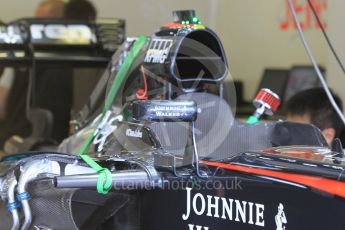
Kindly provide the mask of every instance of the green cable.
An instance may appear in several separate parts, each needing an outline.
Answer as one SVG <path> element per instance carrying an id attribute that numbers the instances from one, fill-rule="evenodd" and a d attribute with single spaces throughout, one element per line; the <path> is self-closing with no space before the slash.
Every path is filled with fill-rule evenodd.
<path id="1" fill-rule="evenodd" d="M 99 120 L 99 124 L 103 119 L 105 114 L 110 108 L 122 84 L 125 79 L 128 72 L 139 54 L 142 47 L 146 44 L 147 38 L 144 36 L 140 36 L 136 41 L 127 56 L 124 62 L 117 73 L 111 87 L 108 95 L 105 101 L 104 108 L 103 106 L 102 114 Z M 97 182 L 97 189 L 98 193 L 103 194 L 107 194 L 112 186 L 112 174 L 108 169 L 101 166 L 89 156 L 86 154 L 92 142 L 96 130 L 95 128 L 82 147 L 79 152 L 79 156 L 91 167 L 96 170 L 99 175 Z"/>

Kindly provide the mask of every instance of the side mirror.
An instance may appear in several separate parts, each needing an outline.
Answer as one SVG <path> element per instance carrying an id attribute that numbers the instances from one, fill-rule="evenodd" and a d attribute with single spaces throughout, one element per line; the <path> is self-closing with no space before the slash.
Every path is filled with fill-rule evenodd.
<path id="1" fill-rule="evenodd" d="M 197 106 L 195 101 L 179 101 L 157 100 L 151 100 L 149 101 L 139 100 L 133 102 L 132 110 L 134 119 L 139 121 L 158 122 L 194 122 L 197 118 Z"/>

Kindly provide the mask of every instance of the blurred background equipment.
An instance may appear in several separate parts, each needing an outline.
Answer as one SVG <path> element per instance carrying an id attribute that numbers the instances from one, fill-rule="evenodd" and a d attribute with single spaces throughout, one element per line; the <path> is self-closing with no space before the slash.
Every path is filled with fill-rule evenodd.
<path id="1" fill-rule="evenodd" d="M 293 66 L 290 70 L 287 84 L 285 92 L 285 98 L 286 100 L 290 99 L 293 95 L 301 91 L 312 88 L 321 87 L 321 83 L 313 67 L 314 66 Z M 320 70 L 324 76 L 326 72 L 323 67 L 319 66 Z"/>
<path id="2" fill-rule="evenodd" d="M 23 149 L 31 145 L 34 139 L 41 143 L 48 140 L 52 143 L 57 143 L 69 135 L 69 123 L 72 112 L 80 103 L 84 103 L 94 84 L 90 80 L 90 74 L 96 82 L 99 78 L 99 69 L 103 69 L 107 64 L 110 57 L 125 38 L 125 21 L 120 19 L 103 19 L 96 20 L 96 8 L 84 8 L 84 4 L 91 4 L 86 1 L 71 1 L 66 4 L 62 1 L 56 0 L 47 0 L 39 4 L 35 13 L 38 18 L 28 18 L 16 20 L 0 27 L 0 66 L 13 67 L 12 81 L 7 98 L 1 105 L 5 106 L 6 114 L 0 124 L 0 146 L 12 135 L 16 135 L 15 141 L 19 137 L 23 138 Z M 64 8 L 68 8 L 67 13 L 78 6 L 83 6 L 78 9 L 85 18 L 64 19 Z M 75 82 L 78 74 L 77 68 L 87 68 L 88 72 L 81 72 L 85 79 L 89 79 L 88 84 Z M 41 117 L 44 115 L 49 122 L 40 122 L 35 116 Z M 40 128 L 44 124 L 51 127 Z M 1 82 L 7 77 L 3 76 Z M 83 85 L 89 85 L 89 89 Z M 42 131 L 40 135 L 38 130 Z M 41 130 L 50 130 L 49 132 Z"/>

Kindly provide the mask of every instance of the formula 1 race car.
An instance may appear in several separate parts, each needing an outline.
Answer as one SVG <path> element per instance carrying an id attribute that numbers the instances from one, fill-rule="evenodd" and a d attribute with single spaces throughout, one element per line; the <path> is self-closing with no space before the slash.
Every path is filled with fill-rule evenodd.
<path id="1" fill-rule="evenodd" d="M 0 163 L 0 193 L 2 200 L 0 207 L 0 229 L 187 229 L 191 230 L 236 229 L 342 229 L 345 224 L 342 214 L 345 209 L 345 185 L 343 148 L 337 139 L 330 149 L 319 129 L 311 125 L 280 121 L 265 123 L 243 124 L 234 118 L 233 110 L 223 98 L 223 83 L 228 74 L 227 60 L 221 42 L 214 32 L 202 24 L 192 11 L 176 11 L 174 22 L 166 24 L 151 37 L 128 38 L 112 57 L 107 69 L 75 122 L 79 130 L 61 143 L 57 151 L 29 152 L 5 156 Z"/>

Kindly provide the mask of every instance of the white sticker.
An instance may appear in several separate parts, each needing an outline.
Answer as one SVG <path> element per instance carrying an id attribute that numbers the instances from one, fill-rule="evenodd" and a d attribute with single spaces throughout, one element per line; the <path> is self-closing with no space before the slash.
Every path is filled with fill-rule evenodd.
<path id="1" fill-rule="evenodd" d="M 276 229 L 277 230 L 284 230 L 286 229 L 287 219 L 285 215 L 284 208 L 283 204 L 279 203 L 278 210 L 278 212 L 275 217 Z"/>
<path id="2" fill-rule="evenodd" d="M 92 40 L 92 34 L 91 30 L 88 26 L 84 25 L 74 25 L 52 24 L 48 25 L 40 24 L 35 24 L 30 26 L 30 30 L 31 36 L 33 40 L 50 39 L 54 40 L 61 39 L 65 39 L 71 42 L 78 42 L 82 43 L 89 42 Z"/>
<path id="3" fill-rule="evenodd" d="M 127 129 L 126 132 L 126 136 L 140 138 L 142 138 L 143 134 L 141 131 L 137 130 L 133 131 L 135 130 Z"/>
<path id="4" fill-rule="evenodd" d="M 150 44 L 144 60 L 144 62 L 149 63 L 158 63 L 163 64 L 167 58 L 171 47 L 172 47 L 173 43 L 173 40 L 169 39 L 153 39 Z"/>
<path id="5" fill-rule="evenodd" d="M 94 135 L 93 144 L 97 146 L 96 149 L 97 152 L 101 152 L 103 149 L 105 142 L 108 137 L 117 127 L 117 125 L 113 124 L 115 120 L 116 121 L 120 122 L 123 121 L 123 117 L 124 116 L 120 115 L 114 117 L 114 115 L 111 111 L 107 111 L 103 119 L 98 126 L 96 130 Z"/>
<path id="6" fill-rule="evenodd" d="M 205 216 L 212 217 L 218 219 L 220 218 L 229 221 L 245 224 L 258 226 L 265 227 L 264 213 L 265 209 L 264 204 L 256 203 L 247 201 L 243 201 L 235 199 L 222 197 L 217 196 L 207 195 L 206 196 L 201 193 L 192 194 L 192 188 L 187 187 L 186 190 L 187 194 L 186 199 L 187 200 L 186 207 L 186 211 L 182 215 L 182 220 L 187 221 L 192 217 L 191 221 L 193 220 L 193 216 Z M 193 224 L 188 226 L 195 229 Z"/>

